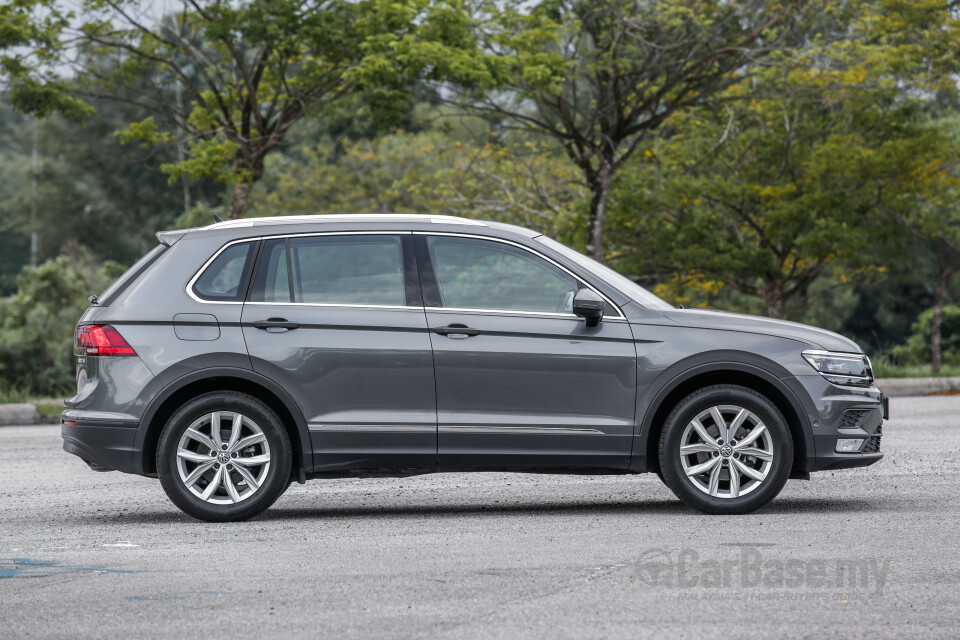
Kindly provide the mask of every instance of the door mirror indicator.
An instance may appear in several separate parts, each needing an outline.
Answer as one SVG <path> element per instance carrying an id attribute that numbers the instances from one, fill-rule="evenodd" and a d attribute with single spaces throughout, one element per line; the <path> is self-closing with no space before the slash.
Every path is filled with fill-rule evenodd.
<path id="1" fill-rule="evenodd" d="M 587 327 L 594 327 L 598 325 L 604 313 L 605 305 L 604 299 L 591 289 L 583 288 L 578 291 L 574 297 L 573 304 L 573 313 L 576 315 L 585 319 Z"/>

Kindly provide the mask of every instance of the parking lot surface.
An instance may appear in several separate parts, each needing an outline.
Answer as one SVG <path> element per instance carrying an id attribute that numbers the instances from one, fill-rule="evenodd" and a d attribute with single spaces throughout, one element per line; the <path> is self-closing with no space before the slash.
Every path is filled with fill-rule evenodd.
<path id="1" fill-rule="evenodd" d="M 61 450 L 58 426 L 0 427 L 0 638 L 302 637 L 455 638 L 960 638 L 960 397 L 894 398 L 883 441 L 884 461 L 865 469 L 814 474 L 812 481 L 790 481 L 774 503 L 750 516 L 704 516 L 681 504 L 654 476 L 575 476 L 468 473 L 384 479 L 319 480 L 294 486 L 265 515 L 246 523 L 208 524 L 189 519 L 168 502 L 156 480 L 112 473 L 98 474 Z"/>

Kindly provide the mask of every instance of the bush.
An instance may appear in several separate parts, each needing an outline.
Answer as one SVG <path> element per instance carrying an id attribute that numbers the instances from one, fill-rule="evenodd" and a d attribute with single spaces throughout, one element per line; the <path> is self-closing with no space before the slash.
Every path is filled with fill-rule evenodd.
<path id="1" fill-rule="evenodd" d="M 934 310 L 931 308 L 921 313 L 917 320 L 912 326 L 912 333 L 904 345 L 892 348 L 889 355 L 892 362 L 901 366 L 913 366 L 931 363 L 931 345 L 933 316 Z M 943 306 L 941 333 L 941 341 L 942 363 L 946 365 L 960 365 L 960 307 L 951 305 Z"/>
<path id="2" fill-rule="evenodd" d="M 75 379 L 73 351 L 75 325 L 89 304 L 87 298 L 92 293 L 100 293 L 122 268 L 110 261 L 98 266 L 89 253 L 75 250 L 71 256 L 61 255 L 34 268 L 25 268 L 19 277 L 17 294 L 5 300 L 0 300 L 0 389 L 28 389 L 37 394 L 58 395 L 73 388 Z"/>

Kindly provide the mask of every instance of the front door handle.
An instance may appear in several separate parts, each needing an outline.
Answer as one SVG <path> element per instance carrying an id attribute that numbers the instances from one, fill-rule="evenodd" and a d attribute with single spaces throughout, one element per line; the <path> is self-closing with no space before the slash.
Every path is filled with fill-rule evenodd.
<path id="1" fill-rule="evenodd" d="M 253 326 L 259 329 L 263 329 L 271 333 L 279 333 L 298 328 L 300 324 L 296 322 L 292 322 L 288 321 L 284 318 L 268 318 L 270 319 L 254 321 Z"/>
<path id="2" fill-rule="evenodd" d="M 453 335 L 474 336 L 481 334 L 481 330 L 467 327 L 466 325 L 460 324 L 452 324 L 447 326 L 434 328 L 431 330 L 440 335 L 449 336 Z"/>

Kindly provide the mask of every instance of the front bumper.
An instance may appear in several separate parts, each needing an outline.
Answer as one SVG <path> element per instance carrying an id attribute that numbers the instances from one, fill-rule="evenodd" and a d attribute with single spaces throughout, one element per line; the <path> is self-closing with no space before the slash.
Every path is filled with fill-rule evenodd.
<path id="1" fill-rule="evenodd" d="M 64 450 L 81 458 L 95 471 L 119 471 L 127 473 L 142 473 L 139 453 L 135 448 L 135 440 L 138 424 L 134 421 L 126 421 L 84 418 L 77 416 L 75 411 L 66 410 L 61 415 L 61 432 Z"/>

